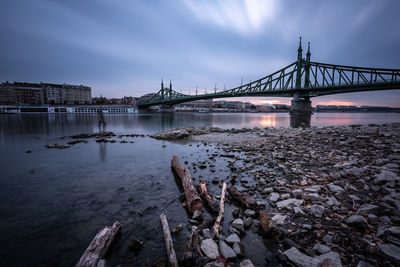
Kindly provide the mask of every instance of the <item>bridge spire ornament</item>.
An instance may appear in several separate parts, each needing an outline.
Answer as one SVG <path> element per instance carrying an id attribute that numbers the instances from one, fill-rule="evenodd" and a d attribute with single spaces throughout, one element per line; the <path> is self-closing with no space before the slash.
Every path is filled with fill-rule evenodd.
<path id="1" fill-rule="evenodd" d="M 300 38 L 299 42 L 298 55 L 298 61 L 301 61 L 302 59 L 302 50 L 303 52 L 301 41 L 302 37 L 300 35 L 299 40 Z"/>
<path id="2" fill-rule="evenodd" d="M 310 52 L 310 42 L 308 42 L 308 50 L 306 56 L 307 63 L 308 62 L 310 62 L 311 53 Z"/>

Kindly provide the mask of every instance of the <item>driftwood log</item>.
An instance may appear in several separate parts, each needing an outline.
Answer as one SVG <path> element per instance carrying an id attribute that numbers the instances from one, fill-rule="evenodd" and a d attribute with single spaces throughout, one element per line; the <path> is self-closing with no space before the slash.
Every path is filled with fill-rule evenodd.
<path id="1" fill-rule="evenodd" d="M 116 236 L 120 232 L 121 225 L 119 222 L 115 222 L 112 226 L 107 226 L 101 229 L 96 235 L 78 262 L 74 267 L 96 267 L 98 263 L 101 259 L 106 253 Z"/>
<path id="2" fill-rule="evenodd" d="M 192 177 L 191 176 L 188 168 L 184 167 L 179 163 L 178 158 L 175 154 L 171 161 L 171 165 L 174 170 L 180 179 L 183 187 L 186 199 L 186 205 L 188 208 L 191 214 L 193 214 L 195 210 L 199 210 L 201 211 L 203 207 L 203 205 L 202 201 L 195 188 L 192 181 Z"/>
<path id="3" fill-rule="evenodd" d="M 219 214 L 216 219 L 214 226 L 214 232 L 216 236 L 217 237 L 218 237 L 220 225 L 224 215 L 224 208 L 226 189 L 227 185 L 226 182 L 223 182 L 221 197 L 220 201 Z"/>
<path id="4" fill-rule="evenodd" d="M 211 196 L 208 192 L 206 183 L 202 180 L 200 182 L 200 195 L 207 205 L 213 212 L 218 213 L 219 209 L 219 205 L 218 201 Z"/>
<path id="5" fill-rule="evenodd" d="M 240 192 L 235 186 L 232 186 L 227 189 L 231 197 L 237 201 L 243 206 L 246 208 L 252 209 L 255 210 L 259 210 L 260 208 L 257 204 L 255 200 L 250 197 L 250 195 L 244 192 Z"/>
<path id="6" fill-rule="evenodd" d="M 203 257 L 203 255 L 200 249 L 199 244 L 199 235 L 202 230 L 210 227 L 214 224 L 215 220 L 216 219 L 212 219 L 205 222 L 201 225 L 195 230 L 191 240 L 192 246 L 197 253 L 199 255 Z"/>
<path id="7" fill-rule="evenodd" d="M 167 220 L 166 215 L 162 214 L 160 215 L 160 219 L 162 227 L 166 250 L 168 258 L 169 266 L 174 267 L 178 267 L 178 262 L 176 256 L 175 249 L 174 251 L 173 243 Z"/>

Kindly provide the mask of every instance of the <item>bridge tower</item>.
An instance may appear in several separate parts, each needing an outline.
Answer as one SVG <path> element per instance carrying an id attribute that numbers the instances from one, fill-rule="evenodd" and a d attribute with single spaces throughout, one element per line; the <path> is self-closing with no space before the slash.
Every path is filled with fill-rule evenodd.
<path id="1" fill-rule="evenodd" d="M 296 91 L 291 102 L 291 114 L 295 115 L 300 114 L 312 114 L 312 108 L 310 98 L 307 96 L 301 96 L 302 80 L 302 68 L 304 67 L 305 71 L 304 88 L 309 87 L 309 81 L 310 59 L 311 55 L 310 50 L 310 43 L 308 43 L 308 50 L 306 56 L 306 61 L 302 57 L 302 53 L 301 36 L 300 38 L 298 52 L 297 62 L 296 83 Z"/>

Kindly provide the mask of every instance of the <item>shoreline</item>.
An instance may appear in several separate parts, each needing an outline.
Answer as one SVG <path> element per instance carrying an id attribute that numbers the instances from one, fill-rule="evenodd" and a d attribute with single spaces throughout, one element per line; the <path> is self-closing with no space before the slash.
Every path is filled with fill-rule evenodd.
<path id="1" fill-rule="evenodd" d="M 243 192 L 247 192 L 254 200 L 264 204 L 273 224 L 282 235 L 278 240 L 278 250 L 274 251 L 274 257 L 287 264 L 300 264 L 301 259 L 313 260 L 327 253 L 336 266 L 368 263 L 374 265 L 395 266 L 400 263 L 400 180 L 399 172 L 400 152 L 400 123 L 393 124 L 337 126 L 301 128 L 262 128 L 224 129 L 213 127 L 193 127 L 173 129 L 153 135 L 153 138 L 176 142 L 193 143 L 212 143 L 222 146 L 222 150 L 233 159 L 228 163 L 231 173 L 226 181 L 229 187 L 235 185 Z M 192 163 L 195 168 L 212 168 L 212 159 L 200 164 Z M 245 221 L 248 217 L 241 208 L 236 217 Z M 267 235 L 263 238 L 273 238 Z"/>

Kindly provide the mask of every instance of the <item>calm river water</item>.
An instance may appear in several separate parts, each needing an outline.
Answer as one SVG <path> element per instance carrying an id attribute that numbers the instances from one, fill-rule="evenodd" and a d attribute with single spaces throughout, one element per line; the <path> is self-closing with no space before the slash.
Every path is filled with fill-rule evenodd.
<path id="1" fill-rule="evenodd" d="M 161 213 L 166 213 L 171 229 L 180 223 L 184 226 L 183 230 L 173 236 L 179 255 L 189 233 L 187 215 L 178 199 L 180 192 L 170 168 L 170 160 L 174 154 L 179 155 L 180 161 L 196 162 L 206 160 L 209 154 L 219 149 L 216 145 L 172 143 L 155 140 L 147 137 L 114 138 L 118 141 L 125 140 L 129 143 L 97 143 L 91 138 L 88 143 L 76 144 L 67 149 L 48 149 L 43 145 L 51 143 L 66 144 L 70 139 L 59 137 L 85 133 L 98 132 L 96 115 L 41 115 L 37 114 L 15 115 L 0 114 L 0 242 L 2 246 L 0 253 L 0 266 L 71 266 L 76 263 L 100 227 L 111 224 L 118 219 L 122 225 L 122 233 L 112 251 L 111 263 L 123 265 L 148 266 L 159 256 L 165 255 L 159 219 Z M 215 126 L 224 128 L 261 127 L 290 127 L 290 115 L 281 113 L 263 114 L 229 114 L 225 113 L 211 114 L 180 113 L 174 114 L 157 114 L 105 115 L 106 130 L 121 134 L 150 134 L 174 127 L 195 126 Z M 311 126 L 323 126 L 361 124 L 378 124 L 400 122 L 400 114 L 388 113 L 318 113 L 311 116 Z M 247 255 L 256 265 L 263 265 L 263 253 L 268 253 L 261 238 L 249 232 L 243 239 Z M 207 169 L 192 172 L 197 183 L 200 178 L 208 180 L 215 178 L 222 180 L 228 176 L 227 159 L 221 158 L 216 161 L 216 171 L 212 173 Z M 133 237 L 146 242 L 143 248 L 137 255 L 128 248 Z M 231 206 L 227 205 L 225 221 L 226 225 L 231 219 Z M 215 195 L 221 193 L 217 185 L 210 185 L 210 191 Z"/>

